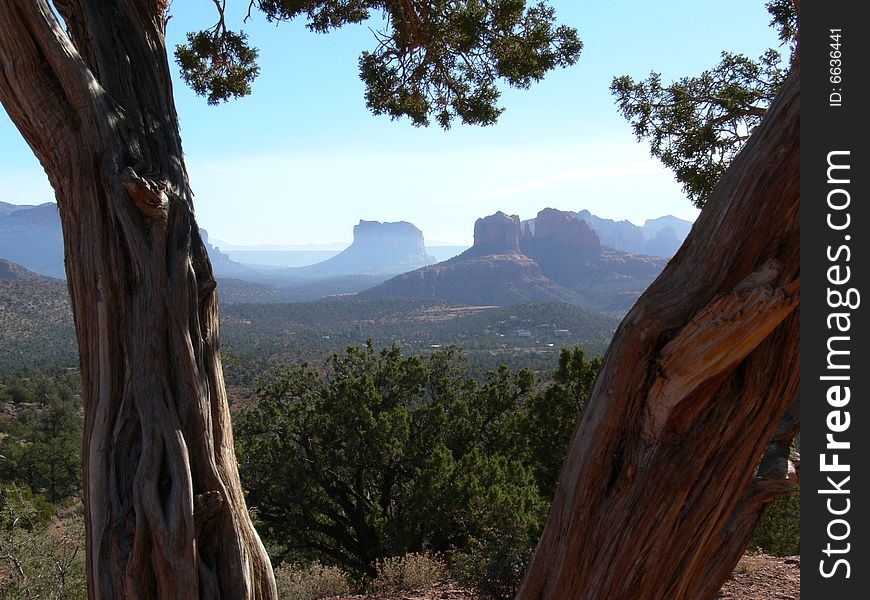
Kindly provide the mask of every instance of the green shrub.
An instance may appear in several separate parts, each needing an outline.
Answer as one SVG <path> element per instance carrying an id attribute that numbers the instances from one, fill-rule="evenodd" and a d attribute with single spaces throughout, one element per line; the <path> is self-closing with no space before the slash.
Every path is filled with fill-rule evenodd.
<path id="1" fill-rule="evenodd" d="M 397 591 L 411 591 L 431 586 L 443 579 L 447 573 L 447 565 L 439 556 L 426 552 L 408 554 L 398 557 L 389 557 L 377 563 L 377 575 L 370 585 L 373 590 L 390 592 Z"/>
<path id="2" fill-rule="evenodd" d="M 546 386 L 529 370 L 514 372 L 503 366 L 479 381 L 469 377 L 465 359 L 455 347 L 424 356 L 404 356 L 398 347 L 377 351 L 371 343 L 364 348 L 349 347 L 345 353 L 333 355 L 323 371 L 308 366 L 280 369 L 260 388 L 257 400 L 238 414 L 234 422 L 241 477 L 251 505 L 257 507 L 258 530 L 275 555 L 284 559 L 334 561 L 356 577 L 378 578 L 377 564 L 386 558 L 427 550 L 444 553 L 466 549 L 472 540 L 507 540 L 499 559 L 514 564 L 530 553 L 542 527 L 573 427 L 601 363 L 587 358 L 581 349 L 563 352 L 553 383 Z M 485 542 L 494 549 L 504 542 Z"/>
<path id="3" fill-rule="evenodd" d="M 515 596 L 534 549 L 523 532 L 515 530 L 507 535 L 497 535 L 491 534 L 480 540 L 472 540 L 464 550 L 453 554 L 451 573 L 461 585 L 473 588 L 486 597 L 498 600 L 510 600 Z"/>
<path id="4" fill-rule="evenodd" d="M 767 510 L 753 535 L 750 545 L 750 549 L 776 556 L 788 556 L 800 554 L 800 493 L 777 498 Z"/>
<path id="5" fill-rule="evenodd" d="M 66 515 L 48 520 L 48 505 L 42 497 L 31 493 L 27 487 L 14 484 L 3 484 L 0 488 L 0 598 L 11 600 L 84 600 L 88 596 L 84 562 L 84 524 L 80 508 L 68 511 Z"/>
<path id="6" fill-rule="evenodd" d="M 293 564 L 280 566 L 275 571 L 275 575 L 279 600 L 310 600 L 347 593 L 351 591 L 351 586 L 347 575 L 339 567 L 322 565 L 318 562 L 314 562 L 303 565 Z"/>

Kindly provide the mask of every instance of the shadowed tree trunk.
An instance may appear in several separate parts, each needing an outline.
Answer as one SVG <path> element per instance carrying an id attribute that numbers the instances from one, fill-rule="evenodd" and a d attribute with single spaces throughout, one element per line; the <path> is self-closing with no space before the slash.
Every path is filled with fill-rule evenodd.
<path id="1" fill-rule="evenodd" d="M 781 456 L 797 429 L 799 316 L 799 71 L 798 64 L 765 119 L 723 177 L 679 252 L 626 316 L 606 354 L 604 365 L 574 436 L 545 529 L 518 595 L 519 600 L 566 598 L 592 600 L 706 600 L 714 596 L 742 554 L 765 507 L 775 496 L 787 492 Z"/>
<path id="2" fill-rule="evenodd" d="M 219 356 L 217 299 L 210 264 L 196 225 L 178 130 L 165 47 L 165 2 L 158 0 L 59 0 L 53 4 L 65 21 L 61 26 L 46 0 L 0 0 L 0 100 L 43 166 L 55 190 L 64 233 L 67 273 L 79 346 L 85 406 L 84 468 L 89 596 L 94 599 L 269 599 L 277 596 L 269 560 L 249 518 L 240 486 Z"/>

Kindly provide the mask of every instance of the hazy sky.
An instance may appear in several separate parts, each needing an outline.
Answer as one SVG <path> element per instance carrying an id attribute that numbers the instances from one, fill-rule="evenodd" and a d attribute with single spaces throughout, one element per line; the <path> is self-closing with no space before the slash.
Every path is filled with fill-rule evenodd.
<path id="1" fill-rule="evenodd" d="M 778 44 L 762 0 L 734 0 L 727 4 L 681 0 L 650 2 L 635 0 L 552 0 L 561 22 L 577 27 L 585 46 L 577 66 L 549 74 L 545 80 L 526 91 L 505 90 L 501 102 L 507 109 L 497 125 L 485 128 L 456 125 L 447 133 L 436 127 L 422 128 L 367 113 L 356 65 L 360 51 L 374 48 L 374 37 L 366 26 L 350 26 L 327 35 L 310 34 L 301 23 L 270 25 L 258 13 L 244 28 L 260 51 L 261 73 L 252 96 L 212 108 L 176 78 L 175 92 L 188 167 L 195 192 L 198 221 L 214 237 L 236 244 L 294 244 L 348 241 L 357 220 L 411 221 L 423 230 L 426 239 L 470 244 L 474 219 L 500 210 L 529 218 L 545 207 L 573 210 L 587 209 L 599 216 L 642 223 L 645 219 L 670 214 L 692 220 L 697 214 L 669 172 L 648 156 L 648 147 L 635 141 L 628 124 L 617 112 L 608 88 L 613 77 L 624 73 L 640 79 L 656 69 L 666 82 L 713 66 L 724 49 L 757 57 L 763 49 Z M 0 111 L 0 201 L 35 204 L 54 199 L 40 166 L 4 112 Z M 215 20 L 209 0 L 175 0 L 169 28 L 169 48 L 182 41 L 186 31 L 207 28 Z M 248 2 L 235 2 L 234 10 L 243 11 Z"/>

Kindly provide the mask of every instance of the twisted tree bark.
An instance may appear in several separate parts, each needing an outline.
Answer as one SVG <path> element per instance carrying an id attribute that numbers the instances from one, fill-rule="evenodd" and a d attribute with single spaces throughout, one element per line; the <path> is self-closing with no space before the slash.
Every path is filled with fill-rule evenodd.
<path id="1" fill-rule="evenodd" d="M 277 597 L 270 562 L 248 516 L 238 476 L 219 353 L 217 299 L 210 264 L 196 225 L 178 129 L 165 46 L 165 3 L 158 0 L 59 0 L 53 4 L 64 20 L 65 31 L 46 0 L 0 0 L 0 100 L 44 167 L 55 190 L 64 233 L 67 275 L 79 345 L 85 408 L 84 470 L 89 596 L 94 599 L 269 599 Z"/>
<path id="2" fill-rule="evenodd" d="M 799 328 L 799 64 L 762 123 L 722 179 L 680 251 L 627 315 L 609 348 L 599 378 L 573 438 L 548 521 L 517 598 L 522 599 L 701 600 L 713 597 L 738 561 L 765 506 L 777 495 L 789 492 L 777 453 L 796 434 L 796 423 L 785 412 L 797 399 Z M 761 469 L 755 470 L 767 448 L 767 455 Z"/>

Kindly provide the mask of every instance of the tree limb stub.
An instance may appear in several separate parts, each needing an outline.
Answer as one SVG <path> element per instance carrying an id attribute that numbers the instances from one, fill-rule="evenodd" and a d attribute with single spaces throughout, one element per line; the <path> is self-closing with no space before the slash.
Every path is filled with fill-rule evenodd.
<path id="1" fill-rule="evenodd" d="M 774 289 L 768 286 L 752 289 L 738 286 L 741 290 L 717 298 L 701 311 L 672 339 L 663 348 L 659 357 L 659 375 L 652 387 L 647 406 L 648 415 L 644 427 L 644 435 L 648 442 L 657 442 L 666 423 L 670 420 L 675 409 L 680 410 L 679 421 L 687 426 L 693 422 L 695 415 L 690 402 L 695 391 L 705 383 L 732 369 L 751 352 L 799 305 L 799 279 L 786 289 Z"/>
<path id="2" fill-rule="evenodd" d="M 139 210 L 150 220 L 155 220 L 162 216 L 165 220 L 168 209 L 169 201 L 166 191 L 169 185 L 167 182 L 158 183 L 138 176 L 132 167 L 126 167 L 122 173 L 123 183 L 125 188 Z"/>

